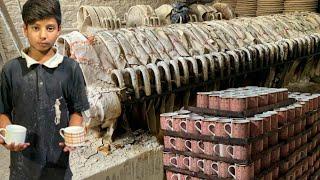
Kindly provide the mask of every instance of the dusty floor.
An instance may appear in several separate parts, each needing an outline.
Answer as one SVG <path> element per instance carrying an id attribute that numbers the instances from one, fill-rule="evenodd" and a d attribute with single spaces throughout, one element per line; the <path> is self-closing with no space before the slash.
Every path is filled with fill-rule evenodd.
<path id="1" fill-rule="evenodd" d="M 8 152 L 5 148 L 1 147 L 0 148 L 0 175 L 2 176 L 1 179 L 3 178 L 3 180 L 8 180 L 9 178 L 9 151 Z"/>

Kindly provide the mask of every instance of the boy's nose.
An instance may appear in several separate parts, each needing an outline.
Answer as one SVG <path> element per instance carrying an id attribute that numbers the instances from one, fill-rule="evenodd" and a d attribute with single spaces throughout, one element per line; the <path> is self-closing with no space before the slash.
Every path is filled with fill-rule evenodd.
<path id="1" fill-rule="evenodd" d="M 40 37 L 42 40 L 47 38 L 47 32 L 43 30 L 41 31 L 40 32 Z"/>

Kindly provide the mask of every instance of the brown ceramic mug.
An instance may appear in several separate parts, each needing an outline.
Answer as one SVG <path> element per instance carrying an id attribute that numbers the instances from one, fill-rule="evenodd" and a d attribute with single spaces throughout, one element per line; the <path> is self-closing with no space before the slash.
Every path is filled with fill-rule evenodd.
<path id="1" fill-rule="evenodd" d="M 249 94 L 248 96 L 247 94 L 248 109 L 254 109 L 259 107 L 258 100 L 258 96 L 254 94 Z"/>
<path id="2" fill-rule="evenodd" d="M 250 121 L 250 137 L 256 137 L 263 134 L 263 119 L 258 117 L 250 117 L 252 118 L 248 118 L 246 119 Z"/>
<path id="3" fill-rule="evenodd" d="M 219 119 L 218 117 L 211 117 L 209 118 L 210 117 L 203 119 L 202 125 L 201 130 L 202 128 L 202 134 L 204 135 L 215 136 L 215 131 L 216 121 L 220 120 Z"/>
<path id="4" fill-rule="evenodd" d="M 278 116 L 278 120 L 279 126 L 282 126 L 286 124 L 287 122 L 287 113 L 288 109 L 286 108 L 282 108 L 274 110 L 279 113 L 276 115 Z"/>
<path id="5" fill-rule="evenodd" d="M 178 115 L 177 113 L 164 113 L 160 115 L 160 121 L 161 129 L 164 130 L 168 130 L 173 131 L 173 124 L 172 117 Z"/>
<path id="6" fill-rule="evenodd" d="M 230 154 L 230 155 L 233 159 L 242 160 L 246 160 L 251 159 L 251 145 L 239 146 L 234 145 L 232 146 L 233 145 L 228 145 L 226 149 L 228 154 Z"/>
<path id="7" fill-rule="evenodd" d="M 261 159 L 261 168 L 263 169 L 268 168 L 271 164 L 271 152 L 268 152 L 262 156 Z"/>
<path id="8" fill-rule="evenodd" d="M 251 172 L 254 172 L 253 165 L 248 165 L 234 164 L 236 165 L 231 165 L 228 167 L 228 171 L 234 179 L 241 180 L 246 180 L 254 178 L 254 173 Z"/>
<path id="9" fill-rule="evenodd" d="M 197 158 L 188 157 L 184 157 L 183 160 L 183 164 L 186 168 L 187 169 L 193 172 L 199 172 L 200 169 L 199 168 L 197 164 L 197 163 L 199 159 Z"/>
<path id="10" fill-rule="evenodd" d="M 210 109 L 214 109 L 218 110 L 220 106 L 220 93 L 214 93 L 210 95 L 209 94 L 209 99 L 208 106 Z"/>
<path id="11" fill-rule="evenodd" d="M 228 111 L 230 110 L 230 104 L 231 96 L 227 95 L 220 95 L 219 98 L 219 110 Z"/>
<path id="12" fill-rule="evenodd" d="M 185 129 L 181 129 L 184 127 L 182 126 L 181 126 L 184 121 L 185 123 L 187 119 L 191 117 L 188 115 L 177 115 L 172 117 L 172 122 L 173 126 L 171 127 L 173 127 L 172 131 L 181 132 L 185 132 Z"/>
<path id="13" fill-rule="evenodd" d="M 204 174 L 209 175 L 218 175 L 218 163 L 211 160 L 205 160 L 204 173 Z"/>
<path id="14" fill-rule="evenodd" d="M 215 157 L 217 157 L 217 156 L 214 152 L 214 148 L 215 144 L 212 142 L 203 142 L 203 146 L 199 144 L 198 145 L 199 148 L 202 153 L 208 155 Z"/>
<path id="15" fill-rule="evenodd" d="M 279 161 L 280 160 L 280 156 L 281 152 L 280 147 L 279 147 L 275 149 L 271 152 L 271 163 L 275 163 Z"/>
<path id="16" fill-rule="evenodd" d="M 197 95 L 197 102 L 196 106 L 202 108 L 208 108 L 209 106 L 209 94 L 210 96 L 211 92 L 198 92 Z"/>
<path id="17" fill-rule="evenodd" d="M 228 145 L 222 144 L 218 144 L 214 145 L 214 154 L 215 152 L 218 156 L 226 158 L 231 158 L 233 157 L 229 154 L 231 153 L 228 153 L 227 149 Z"/>
<path id="18" fill-rule="evenodd" d="M 268 97 L 268 93 L 262 92 L 263 93 L 259 93 L 258 98 L 258 106 L 261 107 L 267 106 L 269 102 Z"/>
<path id="19" fill-rule="evenodd" d="M 242 95 L 237 95 L 233 96 L 230 100 L 230 111 L 237 112 L 241 112 L 247 110 L 248 106 L 247 97 Z"/>
<path id="20" fill-rule="evenodd" d="M 181 138 L 172 137 L 166 136 L 164 136 L 164 142 L 165 148 L 172 149 L 179 151 L 185 151 L 185 140 Z"/>
<path id="21" fill-rule="evenodd" d="M 185 146 L 186 150 L 187 150 L 194 153 L 200 153 L 201 151 L 199 148 L 199 141 L 195 140 L 185 140 Z"/>
<path id="22" fill-rule="evenodd" d="M 227 123 L 224 125 L 224 129 L 229 136 L 229 137 L 236 138 L 249 138 L 250 136 L 250 121 L 245 119 L 235 119 L 237 120 L 232 120 L 231 123 Z"/>
<path id="23" fill-rule="evenodd" d="M 163 164 L 166 166 L 170 166 L 170 159 L 175 156 L 171 153 L 169 152 L 163 152 Z"/>
<path id="24" fill-rule="evenodd" d="M 229 137 L 229 136 L 225 130 L 224 131 L 225 124 L 230 123 L 231 121 L 231 119 L 218 119 L 220 120 L 216 121 L 215 126 L 215 135 L 221 137 Z"/>
<path id="25" fill-rule="evenodd" d="M 229 172 L 228 169 L 231 164 L 226 162 L 218 162 L 218 177 L 221 178 L 232 178 L 232 176 Z"/>

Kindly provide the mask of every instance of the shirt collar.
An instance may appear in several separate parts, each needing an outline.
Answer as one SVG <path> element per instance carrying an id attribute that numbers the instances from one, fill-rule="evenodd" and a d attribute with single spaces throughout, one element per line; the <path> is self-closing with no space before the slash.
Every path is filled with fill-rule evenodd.
<path id="1" fill-rule="evenodd" d="M 45 62 L 44 61 L 43 65 L 49 68 L 54 68 L 58 67 L 58 65 L 62 63 L 63 59 L 63 57 L 62 55 L 58 53 L 56 49 L 53 50 L 56 52 L 54 56 L 53 56 Z M 28 55 L 27 56 L 28 48 L 24 48 L 26 49 L 21 50 L 22 58 L 25 58 L 27 63 L 27 67 L 30 68 L 30 66 L 34 65 L 35 64 L 40 64 L 40 63 Z"/>

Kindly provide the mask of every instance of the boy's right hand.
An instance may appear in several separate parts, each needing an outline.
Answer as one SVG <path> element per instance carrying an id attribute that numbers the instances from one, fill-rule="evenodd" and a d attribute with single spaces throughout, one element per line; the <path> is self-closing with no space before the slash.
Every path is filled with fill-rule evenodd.
<path id="1" fill-rule="evenodd" d="M 30 143 L 26 143 L 20 144 L 15 145 L 14 143 L 8 144 L 7 145 L 1 137 L 0 138 L 0 144 L 4 146 L 4 147 L 10 151 L 17 152 L 23 151 L 25 149 L 29 146 L 30 146 Z"/>

